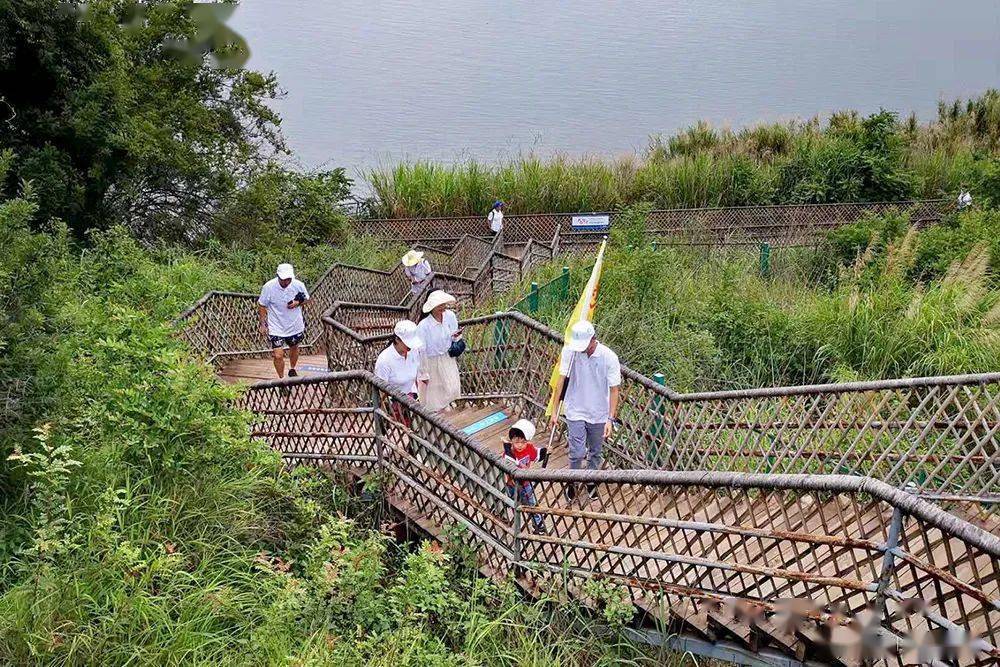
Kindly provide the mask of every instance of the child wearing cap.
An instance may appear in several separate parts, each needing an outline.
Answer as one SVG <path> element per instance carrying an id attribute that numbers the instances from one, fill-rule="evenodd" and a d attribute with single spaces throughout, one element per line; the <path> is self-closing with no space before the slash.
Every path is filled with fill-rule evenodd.
<path id="1" fill-rule="evenodd" d="M 519 469 L 529 469 L 533 463 L 546 460 L 547 454 L 544 447 L 540 453 L 531 440 L 535 433 L 535 427 L 531 422 L 525 419 L 520 419 L 512 426 L 508 433 L 508 440 L 503 443 L 504 455 L 514 461 Z M 517 481 L 508 476 L 506 488 L 507 493 L 513 499 L 517 493 L 517 500 L 525 506 L 534 507 L 537 503 L 532 484 L 528 481 Z M 538 514 L 530 514 L 535 534 L 545 534 L 544 519 Z"/>

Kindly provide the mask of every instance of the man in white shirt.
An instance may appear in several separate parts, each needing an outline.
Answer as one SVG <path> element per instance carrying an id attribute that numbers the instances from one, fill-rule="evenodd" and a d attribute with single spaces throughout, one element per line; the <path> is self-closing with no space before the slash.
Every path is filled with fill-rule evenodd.
<path id="1" fill-rule="evenodd" d="M 263 285 L 258 302 L 259 327 L 262 333 L 268 337 L 272 350 L 273 364 L 279 378 L 284 377 L 284 346 L 289 347 L 289 377 L 297 376 L 296 366 L 299 354 L 299 346 L 303 340 L 305 326 L 302 307 L 308 300 L 309 296 L 305 285 L 295 278 L 292 264 L 283 263 L 278 266 L 275 277 Z"/>
<path id="2" fill-rule="evenodd" d="M 499 234 L 503 228 L 503 207 L 506 205 L 501 200 L 496 200 L 493 205 L 492 209 L 488 215 L 488 219 L 491 231 L 495 234 Z"/>
<path id="3" fill-rule="evenodd" d="M 559 379 L 555 388 L 556 396 L 561 396 L 564 386 L 566 390 L 563 400 L 571 468 L 578 469 L 586 467 L 595 471 L 601 467 L 603 442 L 611 435 L 619 403 L 619 388 L 622 379 L 619 359 L 613 351 L 596 340 L 594 326 L 585 320 L 574 324 L 561 356 Z M 555 429 L 558 419 L 558 408 L 551 417 L 550 427 Z M 596 498 L 596 485 L 589 485 L 591 499 Z M 572 499 L 575 490 L 567 486 L 567 495 Z"/>

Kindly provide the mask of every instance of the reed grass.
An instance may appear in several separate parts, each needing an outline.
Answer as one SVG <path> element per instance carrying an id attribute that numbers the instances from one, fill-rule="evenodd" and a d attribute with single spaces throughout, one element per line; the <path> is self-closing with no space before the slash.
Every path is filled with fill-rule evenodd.
<path id="1" fill-rule="evenodd" d="M 422 161 L 371 170 L 366 176 L 373 195 L 367 208 L 375 217 L 419 217 L 485 214 L 495 199 L 503 199 L 512 213 L 614 210 L 644 201 L 659 208 L 851 201 L 937 197 L 953 194 L 963 183 L 975 188 L 984 168 L 1000 148 L 1000 92 L 991 89 L 977 98 L 942 105 L 937 120 L 921 124 L 912 116 L 904 121 L 884 112 L 863 118 L 854 112 L 836 112 L 823 124 L 819 119 L 758 125 L 734 131 L 700 122 L 670 137 L 653 136 L 643 156 L 572 159 L 561 155 L 547 160 L 527 154 L 494 165 L 473 161 L 450 166 Z"/>

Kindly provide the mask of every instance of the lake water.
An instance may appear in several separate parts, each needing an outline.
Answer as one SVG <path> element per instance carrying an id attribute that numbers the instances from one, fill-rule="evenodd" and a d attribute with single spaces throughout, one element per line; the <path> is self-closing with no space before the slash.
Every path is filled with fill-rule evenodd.
<path id="1" fill-rule="evenodd" d="M 969 95 L 1000 84 L 1000 1 L 964 0 L 947 4 L 938 0 L 699 0 L 632 0 L 461 0 L 450 2 L 406 2 L 399 0 L 243 0 L 229 24 L 248 39 L 253 54 L 249 67 L 275 71 L 287 94 L 277 105 L 284 118 L 284 133 L 304 166 L 346 166 L 354 174 L 365 168 L 419 158 L 450 161 L 474 158 L 493 161 L 523 152 L 614 155 L 642 150 L 650 134 L 672 132 L 702 119 L 735 127 L 756 122 L 806 117 L 848 107 L 871 113 L 883 107 L 932 119 L 938 99 Z"/>

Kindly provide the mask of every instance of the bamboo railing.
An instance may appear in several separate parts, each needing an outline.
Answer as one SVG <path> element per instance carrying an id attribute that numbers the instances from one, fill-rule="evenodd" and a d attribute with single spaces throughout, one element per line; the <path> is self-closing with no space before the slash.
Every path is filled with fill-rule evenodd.
<path id="1" fill-rule="evenodd" d="M 617 467 L 699 471 L 740 471 L 758 473 L 866 475 L 932 499 L 994 503 L 1000 501 L 1000 373 L 684 394 L 674 392 L 625 367 L 618 414 L 624 424 L 607 445 L 608 461 Z M 464 320 L 461 324 L 470 349 L 459 359 L 463 393 L 469 397 L 507 396 L 526 417 L 540 420 L 548 397 L 548 380 L 563 343 L 560 335 L 517 311 Z M 392 337 L 388 331 L 364 334 L 358 327 L 376 315 L 371 311 L 359 312 L 354 304 L 339 304 L 353 313 L 353 328 L 340 322 L 340 309 L 324 316 L 330 370 L 369 369 Z"/>
<path id="2" fill-rule="evenodd" d="M 510 463 L 369 374 L 397 319 L 416 319 L 426 294 L 413 295 L 400 274 L 336 265 L 317 283 L 307 315 L 313 349 L 325 351 L 332 374 L 256 384 L 243 395 L 243 406 L 257 415 L 251 433 L 282 453 L 289 465 L 346 465 L 359 474 L 375 473 L 391 503 L 435 536 L 451 528 L 465 530 L 484 570 L 498 576 L 512 575 L 530 590 L 558 586 L 584 599 L 593 595 L 592 583 L 612 588 L 648 614 L 714 635 L 713 622 L 758 651 L 763 646 L 801 656 L 825 640 L 845 664 L 858 664 L 857 647 L 864 642 L 902 646 L 905 652 L 885 663 L 918 662 L 920 645 L 933 632 L 960 647 L 953 664 L 996 664 L 1000 655 L 1000 539 L 947 511 L 1000 502 L 1000 458 L 996 449 L 1000 427 L 1000 373 L 690 394 L 680 394 L 624 367 L 619 416 L 623 422 L 606 445 L 606 471 L 514 470 Z M 519 313 L 507 312 L 463 321 L 468 350 L 458 359 L 465 404 L 501 404 L 518 415 L 540 422 L 547 397 L 547 379 L 562 346 L 559 334 Z M 179 318 L 182 336 L 194 350 L 214 361 L 267 352 L 256 329 L 256 295 L 212 291 Z M 506 251 L 510 240 L 498 235 L 476 271 L 438 272 L 433 283 L 476 305 L 522 278 L 536 264 L 583 243 L 557 226 L 548 244 L 528 238 L 518 256 Z M 439 264 L 456 271 L 480 243 L 468 240 L 437 257 Z M 526 507 L 505 492 L 509 480 L 532 483 L 537 504 Z M 566 490 L 598 486 L 600 501 L 584 507 L 565 503 Z M 540 516 L 545 533 L 531 531 Z M 983 525 L 997 526 L 988 511 Z"/>
<path id="3" fill-rule="evenodd" d="M 335 263 L 321 277 L 310 291 L 310 299 L 305 306 L 306 338 L 302 349 L 312 352 L 323 352 L 321 317 L 338 301 L 356 304 L 387 304 L 400 307 L 415 319 L 428 291 L 444 289 L 455 295 L 460 303 L 483 304 L 494 294 L 518 282 L 536 266 L 554 257 L 555 242 L 551 245 L 529 241 L 520 259 L 503 253 L 503 237 L 497 236 L 484 251 L 480 239 L 466 237 L 450 252 L 428 251 L 432 258 L 442 261 L 445 269 L 461 270 L 460 274 L 437 269 L 430 285 L 422 294 L 413 294 L 400 264 L 388 271 Z M 257 294 L 211 291 L 176 318 L 173 324 L 193 351 L 212 363 L 222 363 L 228 360 L 271 354 L 268 340 L 258 329 Z M 480 262 L 471 272 L 464 262 Z"/>
<path id="4" fill-rule="evenodd" d="M 875 641 L 905 649 L 897 664 L 909 663 L 930 634 L 944 632 L 957 647 L 955 664 L 992 664 L 1000 658 L 1000 538 L 884 482 L 866 477 L 691 471 L 615 470 L 521 470 L 363 370 L 256 384 L 244 395 L 243 406 L 257 415 L 252 432 L 295 465 L 347 465 L 360 474 L 376 473 L 390 502 L 437 536 L 452 528 L 464 531 L 483 568 L 497 576 L 513 576 L 530 589 L 560 587 L 586 599 L 589 581 L 608 586 L 651 615 L 699 627 L 713 619 L 738 634 L 746 627 L 748 644 L 782 646 L 794 652 L 804 636 L 821 643 L 827 631 L 831 653 L 854 665 L 852 650 Z M 583 508 L 563 501 L 568 486 L 597 485 L 601 502 Z M 537 505 L 524 506 L 505 492 L 508 479 L 533 484 Z M 541 516 L 546 530 L 536 535 L 533 516 Z"/>
<path id="5" fill-rule="evenodd" d="M 909 213 L 912 224 L 922 227 L 937 221 L 954 206 L 949 200 L 923 200 L 919 201 L 776 205 L 732 207 L 663 209 L 650 211 L 647 218 L 647 234 L 660 245 L 756 245 L 766 242 L 773 246 L 815 245 L 832 229 L 873 214 L 881 214 L 894 210 Z M 360 219 L 354 221 L 355 229 L 362 234 L 428 244 L 439 242 L 452 243 L 464 235 L 487 236 L 490 230 L 484 215 L 430 218 Z M 529 240 L 550 241 L 559 229 L 567 252 L 573 247 L 583 250 L 596 246 L 604 232 L 575 232 L 571 225 L 572 213 L 538 213 L 519 215 L 509 214 L 504 217 L 504 233 L 509 243 L 523 243 Z M 607 212 L 614 227 L 618 212 Z"/>

